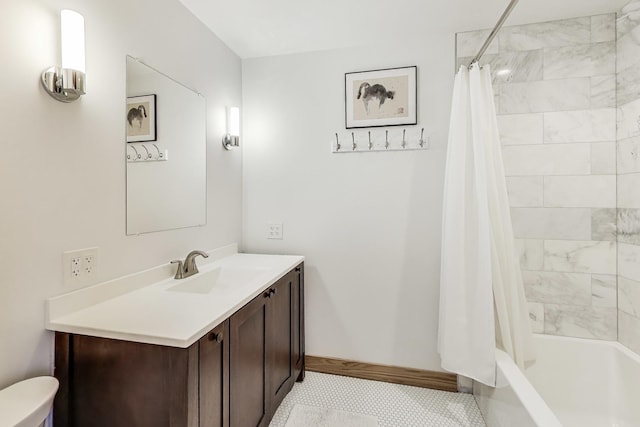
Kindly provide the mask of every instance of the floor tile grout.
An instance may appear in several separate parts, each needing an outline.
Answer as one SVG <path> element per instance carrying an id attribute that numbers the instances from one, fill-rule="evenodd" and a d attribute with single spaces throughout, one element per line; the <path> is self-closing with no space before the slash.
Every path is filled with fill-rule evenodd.
<path id="1" fill-rule="evenodd" d="M 304 382 L 295 384 L 293 389 L 285 399 L 271 421 L 270 427 L 284 427 L 290 412 L 294 405 L 299 404 L 351 412 L 377 417 L 379 427 L 486 427 L 472 394 L 454 393 L 415 387 L 312 372 L 307 372 Z"/>

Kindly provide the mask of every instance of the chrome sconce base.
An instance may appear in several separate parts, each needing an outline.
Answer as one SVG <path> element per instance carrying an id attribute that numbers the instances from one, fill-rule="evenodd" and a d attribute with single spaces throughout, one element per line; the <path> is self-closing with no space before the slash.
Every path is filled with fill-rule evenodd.
<path id="1" fill-rule="evenodd" d="M 42 73 L 41 82 L 46 91 L 54 98 L 59 101 L 68 103 L 76 100 L 86 93 L 85 88 L 85 73 L 77 70 L 55 67 L 50 67 Z"/>
<path id="2" fill-rule="evenodd" d="M 231 135 L 232 134 L 227 134 L 223 137 L 222 141 L 222 145 L 223 145 L 225 149 L 230 150 L 234 149 L 238 147 L 239 147 L 239 136 Z"/>

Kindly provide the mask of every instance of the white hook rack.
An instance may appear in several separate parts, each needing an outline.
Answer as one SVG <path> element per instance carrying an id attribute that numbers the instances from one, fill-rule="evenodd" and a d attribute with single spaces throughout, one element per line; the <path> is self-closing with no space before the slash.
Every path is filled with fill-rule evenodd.
<path id="1" fill-rule="evenodd" d="M 424 150 L 429 149 L 429 136 L 425 136 L 425 128 L 417 128 L 415 129 L 408 129 L 368 130 L 366 134 L 362 131 L 351 131 L 342 135 L 335 133 L 335 140 L 332 141 L 332 153 L 378 152 L 383 151 L 403 151 Z M 344 140 L 350 140 L 352 144 L 344 144 Z"/>
<path id="2" fill-rule="evenodd" d="M 153 161 L 168 161 L 168 150 L 162 149 L 155 143 L 127 143 L 126 157 L 127 163 L 155 162 Z"/>

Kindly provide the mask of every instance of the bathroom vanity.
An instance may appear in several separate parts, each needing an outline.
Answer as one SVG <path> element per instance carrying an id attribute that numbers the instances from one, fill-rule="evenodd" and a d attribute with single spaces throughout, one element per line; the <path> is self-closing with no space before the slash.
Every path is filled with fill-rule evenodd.
<path id="1" fill-rule="evenodd" d="M 92 294 L 91 289 L 49 299 L 47 329 L 55 330 L 55 375 L 61 384 L 54 406 L 54 426 L 169 426 L 173 427 L 246 426 L 267 426 L 276 410 L 295 382 L 304 379 L 304 274 L 302 257 L 266 255 L 236 254 L 222 257 L 202 268 L 200 273 L 185 280 L 165 279 L 147 286 L 141 277 L 122 278 L 125 283 L 100 284 Z M 114 292 L 105 299 L 95 294 Z"/>

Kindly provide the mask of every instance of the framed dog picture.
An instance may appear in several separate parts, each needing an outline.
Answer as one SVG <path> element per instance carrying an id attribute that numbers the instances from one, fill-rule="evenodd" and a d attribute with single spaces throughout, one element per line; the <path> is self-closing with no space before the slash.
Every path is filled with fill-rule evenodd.
<path id="1" fill-rule="evenodd" d="M 412 125 L 417 124 L 417 66 L 357 72 L 345 73 L 345 112 L 347 129 L 355 128 L 404 125 Z"/>
<path id="2" fill-rule="evenodd" d="M 127 97 L 126 118 L 127 142 L 135 142 L 154 141 L 157 139 L 156 130 L 156 94 L 151 95 Z"/>

